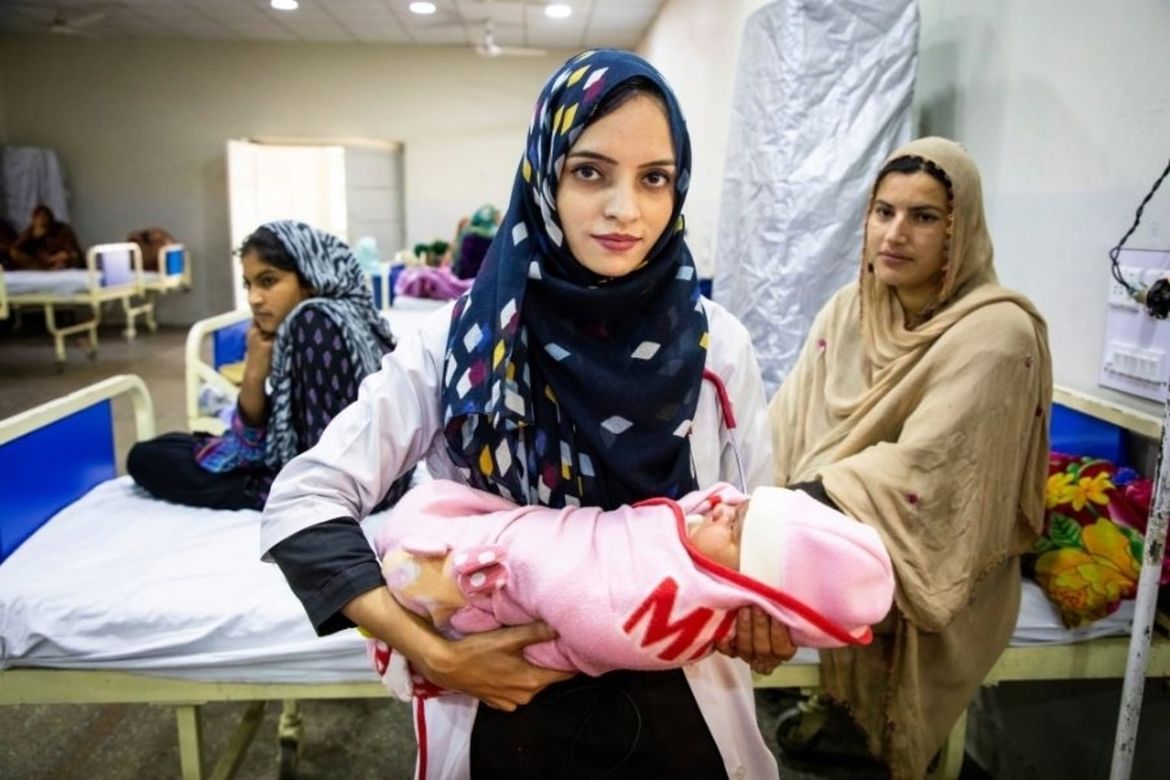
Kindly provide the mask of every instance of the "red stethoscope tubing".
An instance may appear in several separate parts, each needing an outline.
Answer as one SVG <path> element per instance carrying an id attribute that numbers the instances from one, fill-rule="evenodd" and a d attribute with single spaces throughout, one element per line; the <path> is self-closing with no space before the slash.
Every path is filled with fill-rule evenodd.
<path id="1" fill-rule="evenodd" d="M 720 376 L 710 369 L 704 368 L 702 376 L 703 381 L 709 382 L 714 388 L 720 408 L 722 427 L 726 435 L 726 443 L 730 445 L 735 461 L 739 477 L 739 489 L 743 492 L 747 492 L 746 478 L 739 450 L 734 434 L 737 425 L 733 406 L 725 384 Z"/>

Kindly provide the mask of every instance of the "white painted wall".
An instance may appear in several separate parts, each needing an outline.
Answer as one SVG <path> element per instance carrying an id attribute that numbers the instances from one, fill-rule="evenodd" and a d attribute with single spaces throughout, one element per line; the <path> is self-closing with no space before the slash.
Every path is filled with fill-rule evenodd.
<path id="1" fill-rule="evenodd" d="M 976 3 L 959 0 L 921 0 L 921 53 L 915 111 L 921 133 L 948 135 L 965 144 L 980 166 L 1001 281 L 1031 297 L 1048 320 L 1057 382 L 1157 414 L 1160 406 L 1096 386 L 1101 357 L 1109 273 L 1108 252 L 1132 222 L 1134 210 L 1170 157 L 1170 4 L 1163 0 L 1126 0 L 1105 5 L 1095 0 L 986 0 Z M 1127 244 L 1134 247 L 1170 248 L 1170 185 L 1164 185 L 1144 212 L 1143 223 Z"/>
<path id="2" fill-rule="evenodd" d="M 0 144 L 7 143 L 7 126 L 5 104 L 5 70 L 2 58 L 0 58 Z"/>
<path id="3" fill-rule="evenodd" d="M 458 218 L 489 200 L 505 207 L 535 97 L 546 78 L 569 54 L 553 52 L 548 57 L 483 59 L 464 48 L 205 42 L 145 39 L 101 39 L 0 36 L 0 105 L 9 143 L 42 145 L 56 149 L 67 172 L 73 195 L 73 223 L 84 243 L 119 240 L 132 228 L 163 225 L 192 248 L 196 263 L 193 292 L 164 298 L 159 311 L 164 321 L 188 322 L 231 307 L 231 290 L 225 149 L 227 139 L 254 136 L 381 139 L 404 143 L 407 242 L 451 238 Z"/>
<path id="4" fill-rule="evenodd" d="M 717 251 L 714 247 L 736 69 L 744 21 L 752 13 L 770 0 L 668 0 L 637 48 L 637 52 L 660 70 L 675 91 L 686 117 L 692 145 L 692 180 L 685 211 L 688 224 L 688 242 L 702 277 L 713 277 Z"/>
<path id="5" fill-rule="evenodd" d="M 1001 281 L 1031 296 L 1048 320 L 1057 382 L 1157 414 L 1158 405 L 1098 387 L 1109 274 L 1107 252 L 1130 225 L 1136 207 L 1170 156 L 1170 5 L 1164 0 L 1129 0 L 1105 5 L 1096 0 L 981 0 L 921 0 L 920 66 L 914 112 L 918 134 L 944 134 L 964 143 L 980 165 Z M 686 113 L 694 147 L 694 182 L 687 206 L 692 248 L 705 276 L 715 267 L 711 254 L 725 156 L 731 96 L 743 22 L 768 0 L 669 0 L 637 49 L 662 71 L 676 91 Z M 1170 182 L 1147 207 L 1142 224 L 1129 246 L 1170 249 Z"/>

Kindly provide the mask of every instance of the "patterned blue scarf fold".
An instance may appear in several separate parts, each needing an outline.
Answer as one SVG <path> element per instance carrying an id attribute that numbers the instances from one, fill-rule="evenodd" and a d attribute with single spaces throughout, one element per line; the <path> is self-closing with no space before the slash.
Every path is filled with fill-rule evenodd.
<path id="1" fill-rule="evenodd" d="M 445 361 L 442 403 L 448 452 L 471 484 L 524 504 L 616 506 L 656 495 L 675 497 L 697 487 L 691 463 L 689 433 L 698 398 L 707 345 L 707 319 L 699 300 L 697 273 L 685 242 L 682 210 L 690 174 L 690 140 L 677 100 L 659 73 L 645 61 L 627 52 L 595 49 L 571 58 L 546 84 L 537 103 L 506 216 L 473 287 L 455 306 Z M 666 105 L 676 160 L 674 209 L 669 224 L 640 268 L 614 279 L 598 278 L 575 260 L 565 242 L 554 199 L 565 156 L 609 92 L 639 75 L 658 87 Z"/>
<path id="2" fill-rule="evenodd" d="M 394 348 L 395 343 L 388 325 L 379 315 L 355 255 L 346 244 L 333 235 L 297 221 L 276 221 L 261 226 L 275 235 L 296 264 L 298 270 L 314 291 L 313 296 L 299 303 L 285 318 L 277 330 L 269 379 L 271 389 L 265 460 L 270 469 L 278 469 L 298 454 L 297 436 L 292 424 L 290 367 L 294 348 L 290 324 L 302 310 L 312 309 L 326 315 L 341 331 L 352 362 L 365 376 L 378 370 L 383 355 Z"/>

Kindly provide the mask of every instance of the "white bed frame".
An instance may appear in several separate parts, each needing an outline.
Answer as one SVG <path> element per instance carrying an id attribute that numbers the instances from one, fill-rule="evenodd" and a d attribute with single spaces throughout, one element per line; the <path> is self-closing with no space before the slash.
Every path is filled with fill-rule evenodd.
<path id="1" fill-rule="evenodd" d="M 63 369 L 66 359 L 65 338 L 80 333 L 88 333 L 90 346 L 88 353 L 91 358 L 96 357 L 102 304 L 117 301 L 121 303 L 126 319 L 126 327 L 123 332 L 127 340 L 136 337 L 136 317 L 143 316 L 148 329 L 153 332 L 156 328 L 153 303 L 145 298 L 146 286 L 143 271 L 141 250 L 137 244 L 129 242 L 93 245 L 86 253 L 86 268 L 88 272 L 88 283 L 86 291 L 74 293 L 32 292 L 7 295 L 8 306 L 15 311 L 21 308 L 41 307 L 44 311 L 46 326 L 54 341 L 58 370 Z M 102 286 L 99 256 L 105 253 L 115 253 L 128 251 L 131 257 L 133 280 L 121 284 Z M 66 326 L 59 326 L 56 321 L 57 306 L 90 307 L 91 319 Z M 142 303 L 134 303 L 135 298 L 142 299 Z"/>
<path id="2" fill-rule="evenodd" d="M 197 682 L 124 672 L 19 668 L 0 671 L 0 704 L 81 704 L 146 703 L 171 706 L 176 711 L 181 769 L 183 780 L 226 779 L 234 776 L 260 723 L 266 703 L 275 699 L 284 702 L 279 729 L 282 762 L 294 762 L 302 731 L 296 700 L 314 699 L 385 698 L 386 692 L 380 682 L 315 684 Z M 1122 678 L 1125 674 L 1129 639 L 1112 636 L 1073 644 L 1007 648 L 986 678 L 985 686 L 1020 680 L 1041 680 Z M 0 422 L 0 445 L 104 400 L 128 393 L 133 403 L 138 439 L 154 436 L 153 406 L 144 384 L 138 377 L 124 375 L 113 377 Z M 223 754 L 206 775 L 201 736 L 201 706 L 207 702 L 251 701 Z M 814 663 L 780 666 L 773 674 L 755 677 L 756 687 L 816 688 L 820 684 L 819 669 Z M 1058 390 L 1057 399 L 1081 404 L 1080 408 L 1113 415 L 1124 427 L 1149 435 L 1162 425 L 1152 418 L 1122 409 L 1096 409 L 1096 401 Z M 957 778 L 962 761 L 966 721 L 965 713 L 955 725 L 933 777 Z M 1149 648 L 1147 674 L 1152 677 L 1170 677 L 1170 638 L 1156 635 Z M 221 315 L 226 322 L 236 321 L 247 312 Z"/>
<path id="3" fill-rule="evenodd" d="M 171 292 L 190 289 L 192 276 L 191 255 L 183 243 L 169 243 L 160 247 L 158 251 L 159 265 L 157 275 L 148 276 L 144 277 L 144 286 L 147 291 L 158 294 L 165 294 Z M 180 250 L 183 254 L 183 270 L 177 274 L 167 274 L 165 269 L 167 253 Z"/>
<path id="4" fill-rule="evenodd" d="M 245 321 L 253 316 L 246 310 L 237 310 L 223 313 L 194 323 L 189 330 L 185 347 L 185 400 L 189 431 L 203 431 L 215 434 L 221 433 L 225 426 L 219 418 L 202 415 L 199 409 L 198 398 L 202 387 L 208 385 L 231 395 L 237 393 L 239 388 L 217 370 L 214 366 L 203 359 L 204 342 L 217 330 Z"/>
<path id="5" fill-rule="evenodd" d="M 9 315 L 9 310 L 6 285 L 4 278 L 4 269 L 0 266 L 0 319 L 6 319 Z"/>
<path id="6" fill-rule="evenodd" d="M 200 682 L 123 672 L 17 668 L 0 671 L 0 704 L 88 704 L 147 703 L 174 707 L 177 720 L 182 780 L 226 780 L 234 776 L 261 721 L 266 703 L 273 700 L 285 701 L 277 736 L 280 740 L 282 765 L 292 765 L 301 740 L 302 728 L 296 701 L 308 699 L 386 698 L 386 688 L 371 675 L 370 683 L 309 684 Z M 120 374 L 0 422 L 0 446 L 95 404 L 127 394 L 133 403 L 137 440 L 153 438 L 155 431 L 153 403 L 141 378 Z M 230 741 L 209 774 L 206 770 L 202 745 L 201 706 L 207 702 L 251 701 Z"/>

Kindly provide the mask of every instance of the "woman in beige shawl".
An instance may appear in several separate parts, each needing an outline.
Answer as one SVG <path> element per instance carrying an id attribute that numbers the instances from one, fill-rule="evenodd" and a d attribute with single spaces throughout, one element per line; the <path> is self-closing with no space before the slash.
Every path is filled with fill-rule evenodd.
<path id="1" fill-rule="evenodd" d="M 822 652 L 822 682 L 829 696 L 846 706 L 865 732 L 870 751 L 885 760 L 895 778 L 919 778 L 1010 638 L 1017 616 L 1020 593 L 1019 559 L 1042 524 L 1052 373 L 1044 321 L 1025 297 L 997 285 L 977 168 L 959 144 L 940 138 L 924 138 L 896 150 L 879 173 L 868 209 L 860 279 L 839 291 L 819 313 L 799 360 L 769 405 L 776 458 L 776 484 L 809 483 L 849 515 L 876 528 L 889 550 L 897 577 L 895 605 L 870 646 Z"/>

